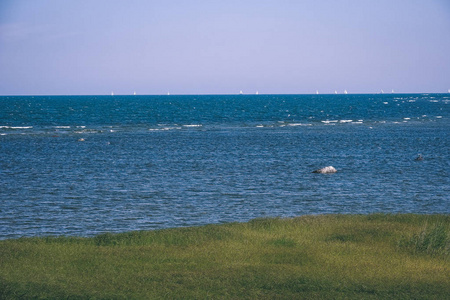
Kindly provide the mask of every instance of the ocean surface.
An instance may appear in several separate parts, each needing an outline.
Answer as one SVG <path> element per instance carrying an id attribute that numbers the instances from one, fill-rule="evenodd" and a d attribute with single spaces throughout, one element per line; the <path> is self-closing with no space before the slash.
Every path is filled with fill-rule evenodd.
<path id="1" fill-rule="evenodd" d="M 242 95 L 158 96 L 0 96 L 0 239 L 52 235 L 90 236 L 106 232 L 121 232 L 231 222 L 241 222 L 260 217 L 289 217 L 311 214 L 419 213 L 423 214 L 450 213 L 450 94 L 369 94 L 365 95 Z M 331 165 L 339 171 L 334 174 L 316 174 L 311 171 Z M 420 154 L 425 158 L 421 162 L 414 159 Z"/>

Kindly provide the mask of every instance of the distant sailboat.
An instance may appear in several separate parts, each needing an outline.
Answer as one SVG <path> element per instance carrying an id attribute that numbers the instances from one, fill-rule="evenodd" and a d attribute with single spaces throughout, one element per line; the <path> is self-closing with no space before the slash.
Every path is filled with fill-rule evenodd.
<path id="1" fill-rule="evenodd" d="M 111 92 L 111 96 L 114 96 L 114 94 L 115 93 Z"/>
<path id="2" fill-rule="evenodd" d="M 316 92 L 317 96 L 319 93 L 319 91 L 317 89 Z"/>
<path id="3" fill-rule="evenodd" d="M 242 95 L 243 94 L 242 89 L 239 94 Z"/>
<path id="4" fill-rule="evenodd" d="M 381 94 L 384 94 L 384 92 L 382 88 L 381 90 Z"/>
<path id="5" fill-rule="evenodd" d="M 334 94 L 338 94 L 338 93 L 335 89 Z"/>
<path id="6" fill-rule="evenodd" d="M 344 94 L 348 94 L 347 90 L 344 90 Z"/>
<path id="7" fill-rule="evenodd" d="M 395 93 L 393 88 L 391 92 L 393 95 Z"/>
<path id="8" fill-rule="evenodd" d="M 136 92 L 134 92 L 133 95 L 136 95 Z"/>
<path id="9" fill-rule="evenodd" d="M 167 95 L 170 95 L 170 92 L 168 92 Z"/>
<path id="10" fill-rule="evenodd" d="M 450 93 L 450 89 L 448 89 L 448 93 Z"/>
<path id="11" fill-rule="evenodd" d="M 260 92 L 256 91 L 256 95 L 260 94 L 258 93 Z"/>

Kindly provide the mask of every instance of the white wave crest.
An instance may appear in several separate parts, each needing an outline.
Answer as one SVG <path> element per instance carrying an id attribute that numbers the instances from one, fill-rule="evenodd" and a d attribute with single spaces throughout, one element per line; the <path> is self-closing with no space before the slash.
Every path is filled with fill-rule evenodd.
<path id="1" fill-rule="evenodd" d="M 308 124 L 298 123 L 290 123 L 292 124 L 288 124 L 288 126 L 312 126 L 312 124 Z"/>
<path id="2" fill-rule="evenodd" d="M 182 128 L 180 127 L 164 127 L 162 128 L 151 128 L 147 130 L 152 131 L 163 131 L 174 130 L 178 130 Z"/>

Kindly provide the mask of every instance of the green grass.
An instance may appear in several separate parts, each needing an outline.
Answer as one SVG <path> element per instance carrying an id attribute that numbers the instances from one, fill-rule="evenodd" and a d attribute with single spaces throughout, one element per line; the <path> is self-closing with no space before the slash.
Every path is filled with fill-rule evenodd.
<path id="1" fill-rule="evenodd" d="M 0 299 L 206 299 L 434 299 L 450 299 L 450 215 L 397 215 L 375 214 L 371 215 L 341 215 L 307 216 L 289 219 L 256 219 L 249 222 L 197 227 L 98 235 L 92 238 L 60 237 L 26 238 L 0 241 Z"/>

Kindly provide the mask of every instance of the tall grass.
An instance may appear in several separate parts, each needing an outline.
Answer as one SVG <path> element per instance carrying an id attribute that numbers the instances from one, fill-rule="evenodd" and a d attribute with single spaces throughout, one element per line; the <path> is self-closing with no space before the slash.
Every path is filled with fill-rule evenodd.
<path id="1" fill-rule="evenodd" d="M 450 227 L 448 223 L 440 222 L 434 224 L 430 224 L 426 223 L 423 228 L 420 232 L 416 233 L 409 237 L 403 237 L 399 242 L 399 246 L 410 250 L 414 253 L 424 253 L 434 255 L 450 256 Z"/>
<path id="2" fill-rule="evenodd" d="M 256 219 L 249 222 L 152 231 L 141 231 L 118 234 L 104 234 L 91 238 L 62 237 L 26 238 L 0 241 L 0 299 L 27 299 L 31 298 L 54 299 L 68 298 L 85 299 L 194 299 L 204 298 L 221 299 L 303 299 L 307 298 L 322 299 L 445 299 L 450 294 L 449 225 L 450 217 L 446 215 L 376 215 L 340 215 L 310 216 L 288 219 L 272 218 Z"/>

